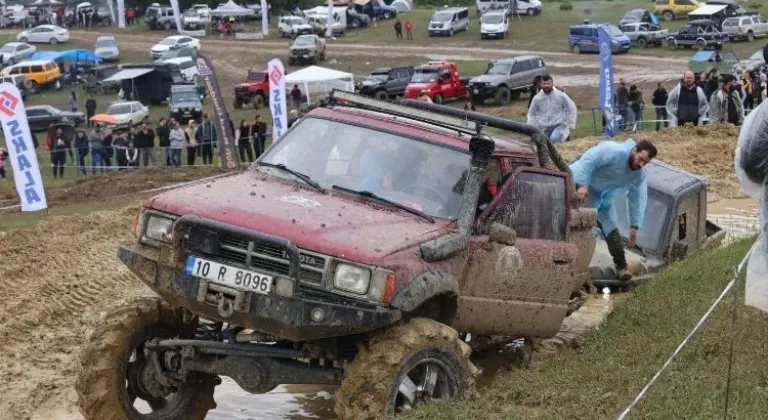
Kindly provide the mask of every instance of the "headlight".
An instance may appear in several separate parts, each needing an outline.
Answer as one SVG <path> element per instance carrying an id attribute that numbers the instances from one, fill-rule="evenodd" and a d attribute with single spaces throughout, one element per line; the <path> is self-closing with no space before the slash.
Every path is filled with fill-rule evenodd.
<path id="1" fill-rule="evenodd" d="M 172 238 L 173 219 L 151 213 L 146 216 L 142 236 L 142 240 L 148 239 L 159 242 L 170 243 Z"/>
<path id="2" fill-rule="evenodd" d="M 179 109 L 177 108 L 173 108 L 172 111 L 174 113 L 179 112 Z"/>
<path id="3" fill-rule="evenodd" d="M 194 110 L 196 112 L 201 112 L 202 110 L 201 108 L 195 107 Z"/>
<path id="4" fill-rule="evenodd" d="M 334 277 L 334 287 L 335 287 L 341 290 L 363 295 L 367 293 L 370 283 L 371 273 L 369 269 L 341 263 L 337 265 Z"/>

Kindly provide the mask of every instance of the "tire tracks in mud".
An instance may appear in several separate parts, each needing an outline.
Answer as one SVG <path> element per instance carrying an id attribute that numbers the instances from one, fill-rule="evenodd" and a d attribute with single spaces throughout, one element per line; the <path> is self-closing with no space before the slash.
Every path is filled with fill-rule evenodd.
<path id="1" fill-rule="evenodd" d="M 0 355 L 0 376 L 4 379 L 0 384 L 0 413 L 4 419 L 49 418 L 39 412 L 43 407 L 74 411 L 72 384 L 78 369 L 77 354 L 92 319 L 102 310 L 123 299 L 152 293 L 114 257 L 118 243 L 132 238 L 130 230 L 139 207 L 138 203 L 118 210 L 99 212 L 84 216 L 52 217 L 39 223 L 36 227 L 0 233 L 0 253 L 3 257 L 0 267 Z"/>

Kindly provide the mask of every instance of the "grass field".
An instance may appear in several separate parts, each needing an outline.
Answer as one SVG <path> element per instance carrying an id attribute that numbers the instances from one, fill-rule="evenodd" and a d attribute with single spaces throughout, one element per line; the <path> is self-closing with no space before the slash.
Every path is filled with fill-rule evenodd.
<path id="1" fill-rule="evenodd" d="M 673 266 L 648 283 L 634 290 L 630 296 L 620 301 L 604 327 L 587 334 L 575 349 L 541 359 L 534 355 L 534 368 L 513 371 L 498 377 L 488 388 L 480 390 L 480 397 L 473 400 L 428 406 L 404 417 L 411 420 L 484 418 L 489 420 L 519 418 L 534 419 L 615 419 L 660 367 L 708 308 L 732 277 L 733 269 L 751 245 L 750 239 Z M 630 415 L 629 419 L 704 419 L 723 418 L 728 361 L 731 339 L 735 344 L 730 393 L 729 419 L 763 419 L 768 409 L 768 371 L 765 362 L 768 332 L 768 315 L 744 305 L 743 277 L 732 292 L 714 312 L 708 323 L 704 326 Z M 734 308 L 736 312 L 736 324 L 732 325 Z"/>

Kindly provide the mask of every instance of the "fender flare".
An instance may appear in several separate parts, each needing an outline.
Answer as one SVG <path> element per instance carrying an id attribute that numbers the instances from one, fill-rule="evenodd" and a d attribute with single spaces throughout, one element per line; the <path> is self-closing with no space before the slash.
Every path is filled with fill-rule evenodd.
<path id="1" fill-rule="evenodd" d="M 446 294 L 459 296 L 459 285 L 455 275 L 443 270 L 428 270 L 417 275 L 402 289 L 395 295 L 391 302 L 391 306 L 405 312 L 410 312 L 416 309 L 431 298 L 440 295 Z"/>

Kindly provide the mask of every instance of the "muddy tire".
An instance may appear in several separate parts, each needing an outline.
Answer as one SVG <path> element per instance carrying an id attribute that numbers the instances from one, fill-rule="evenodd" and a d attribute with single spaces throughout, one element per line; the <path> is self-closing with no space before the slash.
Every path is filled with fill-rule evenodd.
<path id="1" fill-rule="evenodd" d="M 380 91 L 376 91 L 374 95 L 374 98 L 381 101 L 385 101 L 389 99 L 387 92 L 384 90 L 378 90 Z"/>
<path id="2" fill-rule="evenodd" d="M 253 97 L 252 104 L 254 109 L 258 109 L 264 107 L 266 104 L 266 97 L 262 94 L 258 94 L 258 93 Z"/>
<path id="3" fill-rule="evenodd" d="M 335 413 L 342 419 L 366 420 L 383 418 L 436 398 L 464 398 L 474 391 L 474 378 L 479 370 L 469 361 L 470 347 L 459 338 L 458 332 L 446 325 L 427 318 L 414 318 L 407 322 L 387 329 L 375 335 L 360 346 L 360 350 L 353 361 L 345 366 L 345 378 L 335 395 Z M 423 385 L 433 393 L 417 390 Z"/>
<path id="4" fill-rule="evenodd" d="M 573 45 L 571 49 L 572 53 L 577 54 L 581 54 L 581 48 L 577 45 Z"/>
<path id="5" fill-rule="evenodd" d="M 637 39 L 637 46 L 642 49 L 644 49 L 648 47 L 648 42 L 646 38 L 642 37 L 641 37 Z"/>
<path id="6" fill-rule="evenodd" d="M 674 18 L 674 14 L 670 11 L 665 11 L 664 13 L 663 11 L 662 18 L 666 21 L 672 21 Z"/>
<path id="7" fill-rule="evenodd" d="M 502 86 L 497 89 L 497 90 L 495 94 L 495 99 L 498 104 L 503 105 L 507 105 L 511 102 L 512 98 L 511 92 L 508 87 Z"/>
<path id="8" fill-rule="evenodd" d="M 219 380 L 216 376 L 195 373 L 191 373 L 186 380 L 173 389 L 168 388 L 162 392 L 166 397 L 173 394 L 176 398 L 152 397 L 150 389 L 142 386 L 143 380 L 155 370 L 146 368 L 151 365 L 144 355 L 144 343 L 151 338 L 169 338 L 183 335 L 188 337 L 195 333 L 179 323 L 180 318 L 167 304 L 156 298 L 145 298 L 135 300 L 109 311 L 97 321 L 80 355 L 81 368 L 75 383 L 80 411 L 86 420 L 147 420 L 152 419 L 175 420 L 203 420 L 208 412 L 216 406 L 212 393 Z M 136 398 L 144 399 L 152 409 L 152 414 L 143 414 L 133 407 Z M 151 388 L 155 393 L 163 387 L 157 384 Z"/>
<path id="9" fill-rule="evenodd" d="M 243 106 L 243 102 L 241 102 L 236 96 L 233 100 L 233 107 L 236 109 L 241 109 Z"/>

